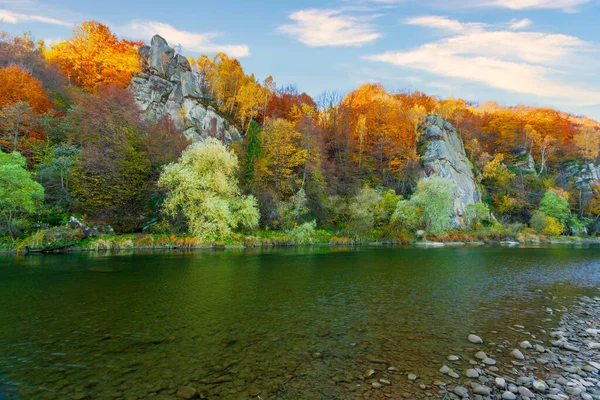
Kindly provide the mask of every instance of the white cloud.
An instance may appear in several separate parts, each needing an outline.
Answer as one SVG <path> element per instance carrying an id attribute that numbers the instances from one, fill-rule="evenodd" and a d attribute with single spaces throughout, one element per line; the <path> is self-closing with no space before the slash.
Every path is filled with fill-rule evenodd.
<path id="1" fill-rule="evenodd" d="M 158 34 L 166 39 L 172 45 L 180 45 L 187 50 L 197 52 L 208 53 L 225 52 L 228 56 L 238 58 L 250 55 L 249 47 L 246 45 L 217 44 L 212 41 L 219 34 L 209 32 L 207 33 L 199 33 L 176 29 L 173 25 L 155 21 L 133 21 L 125 26 L 115 30 L 122 35 L 148 41 L 153 35 Z"/>
<path id="2" fill-rule="evenodd" d="M 480 23 L 463 23 L 457 20 L 439 16 L 421 16 L 407 19 L 404 23 L 408 25 L 414 25 L 437 29 L 444 31 L 456 33 L 471 31 L 480 31 L 485 28 L 486 24 Z"/>
<path id="3" fill-rule="evenodd" d="M 343 14 L 342 10 L 331 10 L 307 9 L 294 12 L 288 17 L 295 22 L 280 26 L 277 30 L 295 38 L 302 43 L 310 47 L 360 46 L 372 42 L 381 37 L 381 36 L 368 21 L 373 17 L 359 17 Z"/>
<path id="4" fill-rule="evenodd" d="M 392 5 L 409 2 L 436 7 L 442 9 L 448 9 L 480 7 L 487 7 L 506 8 L 514 10 L 537 9 L 556 9 L 568 12 L 573 12 L 577 11 L 579 6 L 589 3 L 594 0 L 365 0 L 372 3 Z"/>
<path id="5" fill-rule="evenodd" d="M 55 25 L 70 27 L 72 26 L 72 24 L 61 20 L 41 15 L 32 14 L 28 13 L 19 13 L 4 9 L 0 9 L 0 21 L 8 23 L 15 24 L 26 22 L 38 22 Z"/>
<path id="6" fill-rule="evenodd" d="M 526 18 L 519 20 L 512 20 L 509 25 L 510 29 L 515 30 L 520 30 L 528 27 L 531 26 L 532 22 L 530 19 Z"/>
<path id="7" fill-rule="evenodd" d="M 486 0 L 481 5 L 507 8 L 516 10 L 531 9 L 560 9 L 568 11 L 572 11 L 576 9 L 576 7 L 590 2 L 590 0 Z"/>
<path id="8" fill-rule="evenodd" d="M 600 103 L 600 90 L 588 87 L 579 87 L 571 83 L 560 82 L 557 78 L 568 78 L 569 74 L 563 69 L 567 60 L 572 60 L 581 55 L 589 44 L 573 36 L 532 32 L 494 31 L 486 30 L 479 32 L 459 33 L 451 37 L 425 44 L 413 50 L 390 52 L 368 56 L 367 59 L 425 71 L 436 75 L 461 81 L 469 81 L 510 92 L 537 96 L 544 98 L 566 99 L 584 104 Z"/>

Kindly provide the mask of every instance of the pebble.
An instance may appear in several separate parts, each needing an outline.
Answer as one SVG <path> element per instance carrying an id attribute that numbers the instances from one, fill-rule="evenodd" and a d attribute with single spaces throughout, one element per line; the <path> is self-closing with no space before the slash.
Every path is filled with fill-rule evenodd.
<path id="1" fill-rule="evenodd" d="M 450 361 L 458 361 L 460 358 L 458 356 L 454 355 L 450 355 L 446 358 Z"/>
<path id="2" fill-rule="evenodd" d="M 475 344 L 482 344 L 484 343 L 482 339 L 479 336 L 472 334 L 471 333 L 468 337 L 468 341 Z"/>
<path id="3" fill-rule="evenodd" d="M 378 382 L 374 382 L 370 385 L 374 388 L 377 389 L 382 387 L 382 384 Z"/>
<path id="4" fill-rule="evenodd" d="M 518 349 L 514 349 L 510 354 L 513 358 L 521 360 L 524 360 L 525 358 L 521 351 Z"/>
<path id="5" fill-rule="evenodd" d="M 502 395 L 502 399 L 507 400 L 514 400 L 516 399 L 516 395 L 509 391 L 504 391 Z"/>
<path id="6" fill-rule="evenodd" d="M 385 385 L 391 385 L 391 381 L 390 381 L 386 379 L 380 379 L 379 382 Z"/>
<path id="7" fill-rule="evenodd" d="M 442 374 L 447 374 L 452 371 L 452 369 L 445 365 L 444 365 L 440 368 L 439 372 L 444 373 Z"/>
<path id="8" fill-rule="evenodd" d="M 480 352 L 477 352 L 474 356 L 479 359 L 482 360 L 486 359 L 487 357 L 486 353 L 482 351 L 478 351 Z"/>
<path id="9" fill-rule="evenodd" d="M 491 395 L 491 391 L 488 387 L 481 385 L 482 386 L 478 386 L 473 389 L 473 393 L 480 395 L 487 396 Z"/>
<path id="10" fill-rule="evenodd" d="M 408 374 L 408 380 L 413 381 L 417 380 L 417 375 L 413 374 Z"/>
<path id="11" fill-rule="evenodd" d="M 478 378 L 479 376 L 479 372 L 475 369 L 470 369 L 466 370 L 466 376 L 469 378 Z"/>
<path id="12" fill-rule="evenodd" d="M 545 348 L 539 344 L 535 344 L 534 346 L 535 350 L 541 353 L 544 353 L 545 352 Z"/>
<path id="13" fill-rule="evenodd" d="M 462 398 L 467 398 L 469 397 L 469 393 L 467 389 L 466 388 L 461 386 L 458 386 L 453 389 L 453 392 L 457 395 Z"/>
<path id="14" fill-rule="evenodd" d="M 522 341 L 519 346 L 524 349 L 529 349 L 533 348 L 533 347 L 529 341 Z"/>
<path id="15" fill-rule="evenodd" d="M 185 400 L 193 399 L 198 395 L 197 390 L 191 387 L 187 386 L 181 386 L 177 391 L 176 396 L 177 398 L 182 399 L 187 399 Z"/>
<path id="16" fill-rule="evenodd" d="M 528 389 L 526 387 L 520 386 L 518 389 L 519 394 L 523 397 L 528 398 L 535 398 L 535 395 Z"/>
<path id="17" fill-rule="evenodd" d="M 500 377 L 496 377 L 495 379 L 495 383 L 498 388 L 500 389 L 504 389 L 506 386 L 506 381 L 504 378 Z"/>
<path id="18" fill-rule="evenodd" d="M 458 379 L 460 377 L 456 372 L 452 371 L 448 373 L 449 376 L 455 379 Z"/>
<path id="19" fill-rule="evenodd" d="M 547 388 L 546 384 L 540 381 L 534 381 L 533 383 L 533 387 L 536 391 L 541 392 L 546 392 Z"/>
<path id="20" fill-rule="evenodd" d="M 496 363 L 496 361 L 488 357 L 489 358 L 484 359 L 483 362 L 484 364 L 489 365 L 495 365 Z"/>
<path id="21" fill-rule="evenodd" d="M 364 376 L 365 378 L 369 378 L 373 376 L 375 374 L 375 370 L 373 369 L 369 369 L 365 372 Z"/>

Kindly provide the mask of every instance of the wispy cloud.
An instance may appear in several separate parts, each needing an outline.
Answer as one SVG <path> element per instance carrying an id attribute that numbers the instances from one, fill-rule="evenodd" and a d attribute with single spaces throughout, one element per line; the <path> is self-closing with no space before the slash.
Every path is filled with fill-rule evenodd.
<path id="1" fill-rule="evenodd" d="M 393 51 L 368 56 L 367 59 L 424 71 L 440 76 L 460 81 L 469 81 L 510 92 L 537 96 L 543 98 L 566 99 L 584 104 L 600 103 L 600 88 L 580 87 L 572 83 L 560 80 L 570 77 L 564 60 L 580 57 L 590 45 L 574 36 L 533 32 L 519 32 L 504 30 L 493 30 L 489 27 L 479 32 L 471 32 L 458 29 L 459 25 L 453 24 L 455 33 L 446 38 L 428 43 L 409 51 Z"/>
<path id="2" fill-rule="evenodd" d="M 55 25 L 70 27 L 74 24 L 54 18 L 49 17 L 42 15 L 38 15 L 30 13 L 24 13 L 16 12 L 5 9 L 0 9 L 0 20 L 7 23 L 16 24 L 26 22 L 38 22 Z"/>
<path id="3" fill-rule="evenodd" d="M 447 18 L 447 17 L 427 15 L 429 16 L 422 16 L 410 18 L 404 21 L 405 24 L 410 25 L 415 25 L 450 32 L 460 33 L 482 31 L 487 25 L 483 23 L 464 23 L 457 20 Z"/>
<path id="4" fill-rule="evenodd" d="M 238 58 L 248 56 L 250 53 L 249 46 L 241 44 L 222 44 L 214 43 L 214 39 L 219 36 L 217 33 L 209 32 L 201 33 L 182 30 L 176 28 L 169 24 L 156 21 L 143 21 L 137 20 L 131 22 L 125 26 L 115 29 L 119 34 L 138 39 L 142 39 L 148 41 L 153 35 L 158 34 L 162 36 L 172 45 L 180 45 L 185 49 L 189 51 L 208 53 L 225 52 L 228 56 Z"/>
<path id="5" fill-rule="evenodd" d="M 355 16 L 346 14 L 341 10 L 307 9 L 294 12 L 288 16 L 294 23 L 279 26 L 278 31 L 289 35 L 304 44 L 310 47 L 330 47 L 353 46 L 361 46 L 372 42 L 381 37 L 370 22 L 375 16 Z"/>
<path id="6" fill-rule="evenodd" d="M 514 10 L 537 9 L 553 9 L 562 10 L 566 12 L 576 12 L 582 6 L 594 0 L 365 0 L 373 3 L 390 5 L 410 2 L 417 3 L 421 5 L 425 4 L 431 6 L 441 9 L 471 8 L 478 7 L 486 7 L 505 8 Z"/>
<path id="7" fill-rule="evenodd" d="M 575 11 L 577 7 L 590 2 L 590 0 L 486 0 L 481 5 L 507 8 L 516 10 L 531 9 L 561 9 L 567 11 Z"/>
<path id="8" fill-rule="evenodd" d="M 512 20 L 509 25 L 510 29 L 515 30 L 520 30 L 528 27 L 532 25 L 532 21 L 527 18 L 523 18 L 525 19 L 517 20 Z"/>

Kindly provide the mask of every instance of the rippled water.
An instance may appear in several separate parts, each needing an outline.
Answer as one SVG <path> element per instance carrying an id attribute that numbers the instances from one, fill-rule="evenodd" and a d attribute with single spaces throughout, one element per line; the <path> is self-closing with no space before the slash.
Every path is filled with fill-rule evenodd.
<path id="1" fill-rule="evenodd" d="M 422 398 L 429 393 L 438 396 L 438 388 L 430 388 L 448 354 L 468 354 L 473 346 L 464 339 L 473 332 L 490 341 L 517 341 L 513 325 L 523 325 L 532 332 L 552 326 L 558 317 L 543 310 L 568 305 L 575 294 L 595 294 L 600 280 L 600 246 L 538 248 L 503 248 L 499 247 L 422 249 L 412 248 L 314 248 L 255 251 L 242 250 L 101 255 L 81 254 L 16 257 L 0 255 L 0 398 L 19 399 L 89 398 L 172 399 L 179 386 L 190 385 L 210 399 L 279 398 L 283 399 Z M 368 368 L 376 369 L 375 378 L 387 378 L 393 383 L 375 391 L 363 377 Z M 420 376 L 415 384 L 406 380 L 407 372 Z M 386 370 L 391 365 L 398 370 L 392 374 Z"/>

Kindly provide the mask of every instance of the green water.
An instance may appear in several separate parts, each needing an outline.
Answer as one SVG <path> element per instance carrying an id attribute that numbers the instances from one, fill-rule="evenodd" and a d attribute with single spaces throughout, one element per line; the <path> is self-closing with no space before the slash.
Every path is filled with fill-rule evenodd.
<path id="1" fill-rule="evenodd" d="M 467 354 L 473 348 L 464 338 L 475 332 L 487 341 L 516 341 L 515 323 L 536 332 L 554 325 L 561 314 L 547 315 L 544 308 L 568 306 L 578 294 L 595 294 L 600 281 L 600 247 L 580 246 L 576 247 L 522 248 L 325 248 L 179 253 L 37 255 L 24 257 L 0 256 L 0 399 L 68 399 L 86 396 L 90 399 L 172 399 L 180 385 L 191 385 L 210 399 L 279 398 L 283 399 L 414 398 L 438 395 L 438 388 L 430 388 L 448 354 Z M 389 379 L 393 384 L 374 391 L 362 376 L 369 367 L 376 370 L 375 377 Z M 419 375 L 417 383 L 407 381 L 407 372 Z M 394 373 L 386 371 L 391 365 L 398 370 Z M 497 354 L 500 366 L 505 355 Z M 424 391 L 418 384 L 429 385 Z"/>

